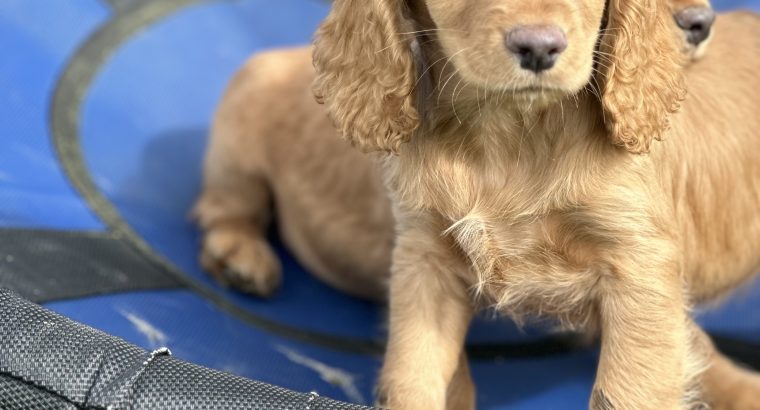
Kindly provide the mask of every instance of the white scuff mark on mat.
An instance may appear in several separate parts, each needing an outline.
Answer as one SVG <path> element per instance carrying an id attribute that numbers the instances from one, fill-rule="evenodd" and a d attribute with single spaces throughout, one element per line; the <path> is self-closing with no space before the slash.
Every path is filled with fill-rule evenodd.
<path id="1" fill-rule="evenodd" d="M 119 310 L 120 314 L 132 323 L 136 330 L 145 336 L 153 348 L 158 347 L 165 346 L 169 338 L 160 330 L 144 319 L 130 312 Z"/>
<path id="2" fill-rule="evenodd" d="M 351 401 L 361 404 L 366 404 L 364 397 L 356 386 L 355 380 L 356 376 L 341 369 L 330 366 L 301 354 L 296 351 L 280 345 L 275 346 L 275 348 L 293 362 L 308 368 L 318 373 L 321 379 L 330 384 L 339 387 Z"/>

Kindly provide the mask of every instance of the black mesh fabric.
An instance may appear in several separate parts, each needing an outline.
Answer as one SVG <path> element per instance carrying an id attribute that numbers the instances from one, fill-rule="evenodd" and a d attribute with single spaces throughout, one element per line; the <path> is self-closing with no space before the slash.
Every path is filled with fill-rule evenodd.
<path id="1" fill-rule="evenodd" d="M 163 350 L 148 352 L 114 337 L 69 320 L 21 298 L 9 290 L 0 289 L 0 390 L 0 409 L 65 409 L 74 408 L 97 409 L 180 409 L 184 410 L 223 409 L 283 410 L 290 409 L 329 410 L 360 410 L 368 407 L 341 403 L 311 394 L 295 392 L 198 366 L 172 358 Z"/>
<path id="2" fill-rule="evenodd" d="M 79 408 L 61 397 L 38 388 L 33 385 L 6 375 L 0 375 L 0 409 L 27 410 L 37 410 L 41 409 L 52 410 L 73 410 Z"/>

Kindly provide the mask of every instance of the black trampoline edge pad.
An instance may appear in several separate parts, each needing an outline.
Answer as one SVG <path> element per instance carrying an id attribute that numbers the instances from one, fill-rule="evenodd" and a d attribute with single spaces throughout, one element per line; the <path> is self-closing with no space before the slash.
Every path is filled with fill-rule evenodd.
<path id="1" fill-rule="evenodd" d="M 24 299 L 7 289 L 0 289 L 0 409 L 124 409 L 147 410 L 170 409 L 230 409 L 275 410 L 298 409 L 321 410 L 361 410 L 367 407 L 334 401 L 314 394 L 296 392 L 188 363 L 172 357 L 165 348 L 149 352 L 115 337 L 70 320 Z"/>

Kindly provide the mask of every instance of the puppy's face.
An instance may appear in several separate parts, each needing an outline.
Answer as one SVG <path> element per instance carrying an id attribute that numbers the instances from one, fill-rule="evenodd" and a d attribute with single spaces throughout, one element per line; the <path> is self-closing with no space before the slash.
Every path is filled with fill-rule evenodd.
<path id="1" fill-rule="evenodd" d="M 412 137 L 421 120 L 416 99 L 418 81 L 411 33 L 435 37 L 427 43 L 442 51 L 443 59 L 425 62 L 428 68 L 440 63 L 445 76 L 451 66 L 465 84 L 513 97 L 519 107 L 527 110 L 551 103 L 583 90 L 587 84 L 593 84 L 607 134 L 613 143 L 635 153 L 647 153 L 652 140 L 659 139 L 667 128 L 669 115 L 676 111 L 684 93 L 682 77 L 683 55 L 667 0 L 335 0 L 330 14 L 317 32 L 314 53 L 315 78 L 314 89 L 317 99 L 325 104 L 340 134 L 363 150 L 395 152 Z M 461 104 L 477 104 L 468 99 Z M 430 54 L 418 53 L 423 58 L 429 58 Z"/>
<path id="2" fill-rule="evenodd" d="M 506 95 L 532 100 L 539 96 L 545 99 L 576 93 L 588 83 L 593 71 L 597 42 L 605 8 L 605 0 L 479 0 L 475 2 L 458 0 L 425 0 L 428 11 L 437 29 L 438 40 L 444 53 L 464 80 L 485 89 L 501 90 Z"/>

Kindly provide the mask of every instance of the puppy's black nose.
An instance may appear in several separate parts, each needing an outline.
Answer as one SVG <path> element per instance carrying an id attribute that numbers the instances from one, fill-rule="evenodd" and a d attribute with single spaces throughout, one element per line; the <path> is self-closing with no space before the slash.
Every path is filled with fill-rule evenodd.
<path id="1" fill-rule="evenodd" d="M 506 35 L 506 45 L 507 49 L 518 57 L 522 68 L 537 73 L 552 68 L 559 56 L 567 47 L 567 40 L 564 32 L 557 27 L 551 26 L 525 26 L 509 31 Z"/>
<path id="2" fill-rule="evenodd" d="M 675 14 L 675 19 L 679 27 L 685 31 L 688 42 L 694 45 L 698 45 L 709 37 L 711 28 L 715 18 L 715 13 L 710 7 L 689 7 Z"/>

